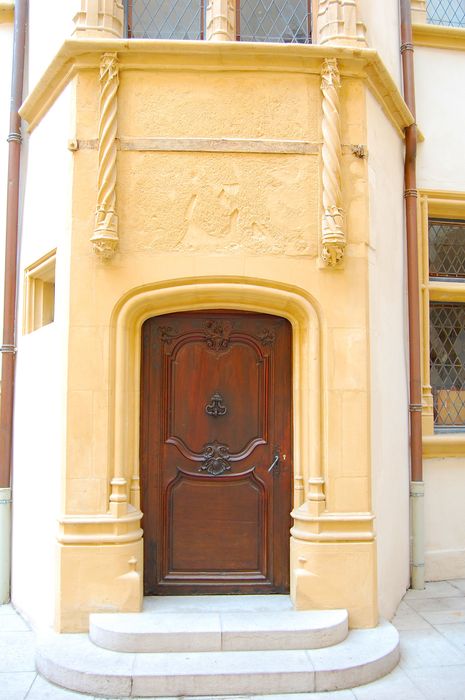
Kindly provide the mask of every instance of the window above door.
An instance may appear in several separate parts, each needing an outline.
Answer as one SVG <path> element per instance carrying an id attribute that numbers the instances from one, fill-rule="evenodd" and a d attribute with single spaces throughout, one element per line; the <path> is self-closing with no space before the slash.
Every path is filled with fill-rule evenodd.
<path id="1" fill-rule="evenodd" d="M 126 37 L 141 39 L 186 40 L 202 40 L 207 38 L 207 12 L 208 0 L 125 0 L 125 17 Z M 241 41 L 283 43 L 311 43 L 311 8 L 312 0 L 236 0 L 235 5 L 236 40 Z"/>
<path id="2" fill-rule="evenodd" d="M 138 39 L 185 40 L 200 40 L 204 38 L 205 13 L 205 0 L 125 0 L 125 20 L 126 36 Z"/>

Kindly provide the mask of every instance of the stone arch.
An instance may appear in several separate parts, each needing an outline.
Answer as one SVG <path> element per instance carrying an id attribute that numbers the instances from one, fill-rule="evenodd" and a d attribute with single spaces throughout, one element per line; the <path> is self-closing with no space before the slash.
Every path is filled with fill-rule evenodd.
<path id="1" fill-rule="evenodd" d="M 294 510 L 303 504 L 313 483 L 318 490 L 322 490 L 324 468 L 322 447 L 323 361 L 320 312 L 317 302 L 301 289 L 256 279 L 206 278 L 192 278 L 139 287 L 130 290 L 117 304 L 111 317 L 111 351 L 109 476 L 111 485 L 110 506 L 116 516 L 127 513 L 127 500 L 133 509 L 139 510 L 139 423 L 141 328 L 146 318 L 180 311 L 225 308 L 266 313 L 283 317 L 289 320 L 293 328 L 292 363 L 293 374 Z"/>

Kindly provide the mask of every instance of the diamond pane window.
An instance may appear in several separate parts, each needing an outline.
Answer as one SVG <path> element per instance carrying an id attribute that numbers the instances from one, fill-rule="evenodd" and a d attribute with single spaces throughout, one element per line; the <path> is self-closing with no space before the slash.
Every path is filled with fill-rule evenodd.
<path id="1" fill-rule="evenodd" d="M 432 24 L 456 27 L 465 27 L 465 0 L 427 0 L 427 21 Z"/>
<path id="2" fill-rule="evenodd" d="M 430 306 L 430 378 L 432 387 L 435 425 L 439 427 L 465 427 L 465 303 L 446 303 L 432 302 Z"/>
<path id="3" fill-rule="evenodd" d="M 311 4 L 310 0 L 240 0 L 237 24 L 237 32 L 241 41 L 262 42 L 293 43 L 311 43 L 311 14 L 310 10 Z"/>
<path id="4" fill-rule="evenodd" d="M 435 220 L 429 219 L 429 270 L 430 277 L 442 277 L 465 278 L 465 221 L 457 221 Z"/>
<path id="5" fill-rule="evenodd" d="M 132 38 L 166 39 L 177 40 L 196 40 L 203 39 L 204 31 L 204 0 L 126 0 L 127 34 Z"/>

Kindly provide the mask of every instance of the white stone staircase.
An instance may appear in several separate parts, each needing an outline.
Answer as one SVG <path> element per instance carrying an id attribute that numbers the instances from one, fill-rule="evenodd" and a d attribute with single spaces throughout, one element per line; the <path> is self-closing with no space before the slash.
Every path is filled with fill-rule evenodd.
<path id="1" fill-rule="evenodd" d="M 144 613 L 90 615 L 90 635 L 54 635 L 43 640 L 37 650 L 37 668 L 47 679 L 66 688 L 95 695 L 118 697 L 149 697 L 257 694 L 283 694 L 332 690 L 354 687 L 377 679 L 393 669 L 399 660 L 399 640 L 397 630 L 386 621 L 373 629 L 348 631 L 346 610 L 295 612 L 288 596 L 211 596 L 146 598 Z"/>

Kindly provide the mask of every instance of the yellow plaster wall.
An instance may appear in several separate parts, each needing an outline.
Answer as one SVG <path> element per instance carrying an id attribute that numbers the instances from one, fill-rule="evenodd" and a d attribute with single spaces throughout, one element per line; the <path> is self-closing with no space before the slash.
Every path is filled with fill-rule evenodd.
<path id="1" fill-rule="evenodd" d="M 280 72 L 279 70 L 260 74 L 254 71 L 205 72 L 201 71 L 187 73 L 182 71 L 157 72 L 145 71 L 141 81 L 141 72 L 128 69 L 122 72 L 118 98 L 126 105 L 119 121 L 119 134 L 127 136 L 215 137 L 280 138 L 317 140 L 319 136 L 319 101 L 314 98 L 319 93 L 319 75 Z"/>
<path id="2" fill-rule="evenodd" d="M 301 422 L 295 432 L 294 458 L 306 493 L 309 470 L 319 471 L 325 480 L 326 513 L 350 514 L 346 519 L 310 522 L 314 506 L 308 501 L 296 502 L 296 553 L 290 568 L 303 568 L 320 582 L 305 599 L 318 607 L 349 607 L 353 627 L 377 624 L 375 552 L 371 521 L 368 300 L 368 209 L 366 160 L 353 154 L 350 144 L 366 144 L 365 86 L 361 78 L 343 77 L 340 95 L 343 151 L 342 174 L 348 243 L 344 270 L 323 270 L 318 257 L 321 204 L 321 104 L 319 71 L 288 74 L 274 70 L 219 73 L 200 69 L 168 71 L 145 64 L 143 70 L 122 70 L 119 98 L 118 135 L 126 144 L 136 138 L 183 138 L 300 139 L 316 146 L 308 155 L 240 153 L 119 150 L 117 191 L 120 245 L 115 257 L 105 264 L 94 255 L 91 245 L 96 200 L 98 111 L 98 72 L 82 71 L 76 79 L 77 145 L 74 158 L 72 251 L 70 261 L 70 314 L 65 513 L 59 547 L 60 595 L 56 626 L 62 630 L 84 629 L 85 617 L 79 611 L 102 610 L 106 604 L 92 592 L 103 589 L 110 602 L 123 610 L 137 610 L 141 599 L 124 595 L 120 576 L 130 572 L 132 557 L 141 562 L 137 507 L 109 503 L 110 483 L 113 476 L 127 480 L 119 487 L 123 500 L 137 468 L 137 436 L 133 436 L 116 397 L 122 382 L 129 388 L 120 401 L 131 403 L 137 415 L 137 349 L 141 320 L 127 332 L 136 357 L 132 366 L 124 353 L 115 354 L 114 337 L 121 300 L 139 289 L 148 291 L 185 283 L 186 295 L 170 309 L 231 306 L 263 310 L 256 294 L 247 296 L 247 284 L 276 291 L 276 301 L 267 302 L 268 311 L 289 317 L 294 324 L 295 352 L 307 364 L 309 348 L 301 339 L 306 321 L 293 316 L 290 299 L 293 293 L 308 301 L 318 322 L 312 353 L 319 368 L 307 392 L 294 387 Z M 225 303 L 213 293 L 200 297 L 197 284 L 213 280 L 237 285 Z M 140 319 L 169 309 L 166 293 L 163 305 L 140 302 Z M 90 583 L 76 589 L 70 571 L 88 571 Z M 308 449 L 302 433 L 309 432 L 306 415 L 314 428 Z M 118 518 L 128 511 L 133 521 L 123 527 Z M 93 568 L 99 550 L 107 564 Z M 338 581 L 344 580 L 349 596 L 342 596 Z M 115 412 L 123 416 L 120 428 L 114 425 Z M 303 601 L 307 590 L 305 582 L 298 592 Z M 129 458 L 120 461 L 119 449 Z M 114 443 L 116 429 L 122 439 Z"/>

